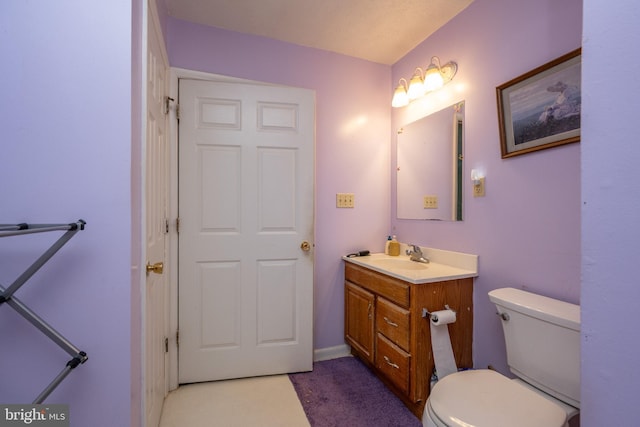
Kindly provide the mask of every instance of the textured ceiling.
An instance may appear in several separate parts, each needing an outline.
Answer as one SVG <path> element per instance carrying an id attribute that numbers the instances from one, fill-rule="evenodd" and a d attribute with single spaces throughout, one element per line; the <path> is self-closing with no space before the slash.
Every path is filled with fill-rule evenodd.
<path id="1" fill-rule="evenodd" d="M 470 4 L 474 0 L 159 0 L 165 1 L 169 15 L 178 19 L 239 32 L 257 35 L 300 45 L 339 53 L 383 64 L 393 64 Z"/>

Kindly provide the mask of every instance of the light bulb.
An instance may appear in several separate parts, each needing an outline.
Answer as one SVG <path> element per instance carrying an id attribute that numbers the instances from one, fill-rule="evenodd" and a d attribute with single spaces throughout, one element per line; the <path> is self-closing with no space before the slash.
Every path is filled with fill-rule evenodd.
<path id="1" fill-rule="evenodd" d="M 409 98 L 407 94 L 406 86 L 401 82 L 405 79 L 403 78 L 395 89 L 394 94 L 392 100 L 392 107 L 396 108 L 405 106 L 409 104 Z"/>
<path id="2" fill-rule="evenodd" d="M 414 74 L 409 83 L 409 88 L 408 86 L 407 94 L 410 100 L 414 100 L 424 95 L 425 93 L 424 86 L 421 69 L 417 68 Z"/>
<path id="3" fill-rule="evenodd" d="M 426 91 L 432 91 L 441 87 L 445 84 L 442 76 L 438 67 L 432 63 L 427 69 L 425 73 L 424 86 Z"/>

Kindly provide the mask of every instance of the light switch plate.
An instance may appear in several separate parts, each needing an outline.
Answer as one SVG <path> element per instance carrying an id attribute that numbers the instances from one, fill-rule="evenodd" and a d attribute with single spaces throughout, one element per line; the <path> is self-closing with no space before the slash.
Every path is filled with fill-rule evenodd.
<path id="1" fill-rule="evenodd" d="M 337 193 L 336 198 L 336 207 L 339 208 L 354 208 L 354 194 L 352 193 Z"/>
<path id="2" fill-rule="evenodd" d="M 423 208 L 426 209 L 437 209 L 438 207 L 438 197 L 434 195 L 427 195 L 423 196 Z"/>

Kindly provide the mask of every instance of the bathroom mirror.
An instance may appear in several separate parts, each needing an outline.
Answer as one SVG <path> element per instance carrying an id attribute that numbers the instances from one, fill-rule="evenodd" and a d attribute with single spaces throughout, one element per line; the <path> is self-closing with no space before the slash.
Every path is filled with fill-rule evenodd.
<path id="1" fill-rule="evenodd" d="M 399 128 L 397 136 L 397 218 L 402 219 L 411 219 L 457 221 L 462 221 L 462 173 L 464 130 L 464 100 Z"/>

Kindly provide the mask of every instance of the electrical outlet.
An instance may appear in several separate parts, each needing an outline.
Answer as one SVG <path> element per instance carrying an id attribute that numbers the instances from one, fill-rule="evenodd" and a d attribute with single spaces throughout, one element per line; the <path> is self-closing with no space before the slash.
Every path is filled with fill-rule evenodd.
<path id="1" fill-rule="evenodd" d="M 354 208 L 354 194 L 352 193 L 337 193 L 336 198 L 336 207 L 339 208 Z"/>
<path id="2" fill-rule="evenodd" d="M 433 195 L 426 195 L 424 196 L 423 197 L 423 208 L 426 209 L 437 209 L 438 207 L 438 200 L 437 196 Z"/>
<path id="3" fill-rule="evenodd" d="M 479 183 L 477 184 L 474 183 L 473 188 L 473 193 L 474 197 L 484 197 L 485 195 L 485 178 L 483 177 L 478 179 Z"/>

